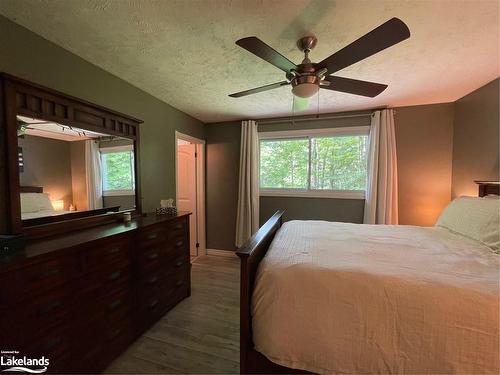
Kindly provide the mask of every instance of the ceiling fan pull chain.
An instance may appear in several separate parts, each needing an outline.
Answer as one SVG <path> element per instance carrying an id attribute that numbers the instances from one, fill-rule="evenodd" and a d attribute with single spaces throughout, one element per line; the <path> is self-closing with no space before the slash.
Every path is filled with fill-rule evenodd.
<path id="1" fill-rule="evenodd" d="M 320 91 L 318 91 L 317 95 L 316 93 L 317 97 L 317 112 L 316 117 L 319 118 L 320 100 Z"/>

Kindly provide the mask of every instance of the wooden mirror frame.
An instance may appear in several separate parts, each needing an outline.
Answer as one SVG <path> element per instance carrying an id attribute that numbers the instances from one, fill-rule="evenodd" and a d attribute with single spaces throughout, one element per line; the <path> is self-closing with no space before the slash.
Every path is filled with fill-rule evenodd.
<path id="1" fill-rule="evenodd" d="M 17 115 L 22 115 L 60 123 L 91 131 L 104 133 L 130 139 L 134 141 L 135 171 L 135 209 L 132 214 L 141 214 L 141 188 L 139 168 L 139 126 L 143 121 L 85 101 L 4 73 L 0 73 L 0 150 L 2 154 L 0 161 L 0 212 L 5 213 L 0 216 L 0 233 L 15 234 L 24 234 L 28 237 L 41 237 L 115 221 L 120 213 L 98 213 L 94 215 L 34 226 L 24 227 L 21 217 L 20 196 L 20 186 L 18 156 Z"/>

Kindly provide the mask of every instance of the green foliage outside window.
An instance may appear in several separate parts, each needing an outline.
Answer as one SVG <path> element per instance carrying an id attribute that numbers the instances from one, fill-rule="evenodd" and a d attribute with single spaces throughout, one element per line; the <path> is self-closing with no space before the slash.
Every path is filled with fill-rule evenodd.
<path id="1" fill-rule="evenodd" d="M 339 190 L 365 190 L 367 174 L 367 147 L 368 137 L 364 135 L 347 136 L 288 139 L 261 140 L 260 145 L 260 187 L 264 189 Z M 309 165 L 311 169 L 309 174 Z"/>
<path id="2" fill-rule="evenodd" d="M 260 144 L 260 187 L 265 188 L 307 189 L 308 183 L 308 166 L 309 144 L 308 139 L 295 139 L 291 140 L 263 140 Z"/>
<path id="3" fill-rule="evenodd" d="M 133 159 L 133 152 L 126 151 L 124 152 L 117 152 L 102 154 L 103 181 L 103 187 L 105 191 L 114 190 L 134 190 Z"/>
<path id="4" fill-rule="evenodd" d="M 311 139 L 311 189 L 328 190 L 365 190 L 366 186 L 367 172 L 367 136 L 343 136 L 341 137 L 315 138 Z"/>

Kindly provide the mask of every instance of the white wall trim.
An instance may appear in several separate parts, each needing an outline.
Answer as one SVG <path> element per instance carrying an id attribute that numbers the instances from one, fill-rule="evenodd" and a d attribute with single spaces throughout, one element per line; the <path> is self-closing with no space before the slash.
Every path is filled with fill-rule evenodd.
<path id="1" fill-rule="evenodd" d="M 364 135 L 369 135 L 370 126 L 355 126 L 353 127 L 341 127 L 331 128 L 309 129 L 291 130 L 283 131 L 279 131 L 259 132 L 259 139 L 277 139 L 290 138 L 313 137 L 345 136 Z"/>
<path id="2" fill-rule="evenodd" d="M 175 170 L 176 206 L 177 206 L 178 186 L 178 167 L 177 163 L 178 147 L 178 140 L 180 139 L 197 145 L 196 151 L 198 155 L 196 162 L 196 176 L 198 187 L 197 192 L 197 196 L 198 216 L 197 214 L 198 240 L 199 246 L 197 256 L 206 254 L 206 243 L 205 202 L 205 183 L 206 185 L 205 176 L 205 140 L 201 139 L 176 131 L 174 139 L 175 145 L 175 156 L 174 154 Z"/>
<path id="3" fill-rule="evenodd" d="M 207 255 L 220 256 L 229 257 L 234 258 L 232 257 L 237 257 L 235 251 L 227 250 L 209 249 L 206 249 L 206 253 Z"/>
<path id="4" fill-rule="evenodd" d="M 123 145 L 121 146 L 104 147 L 99 149 L 99 150 L 101 154 L 105 154 L 121 152 L 133 152 L 134 150 L 134 146 L 132 145 Z"/>
<path id="5" fill-rule="evenodd" d="M 352 199 L 365 199 L 365 191 L 339 190 L 328 190 L 324 191 L 318 190 L 297 190 L 275 189 L 277 190 L 269 189 L 261 189 L 259 194 L 260 196 L 277 197 L 291 197 L 314 198 L 323 198 Z"/>
<path id="6" fill-rule="evenodd" d="M 135 190 L 103 190 L 102 195 L 106 197 L 111 196 L 135 196 Z"/>
<path id="7" fill-rule="evenodd" d="M 182 133 L 178 131 L 175 131 L 175 135 L 176 143 L 177 145 L 177 139 L 181 139 L 192 143 L 199 144 L 205 144 L 206 142 L 205 140 L 201 139 L 185 134 Z"/>

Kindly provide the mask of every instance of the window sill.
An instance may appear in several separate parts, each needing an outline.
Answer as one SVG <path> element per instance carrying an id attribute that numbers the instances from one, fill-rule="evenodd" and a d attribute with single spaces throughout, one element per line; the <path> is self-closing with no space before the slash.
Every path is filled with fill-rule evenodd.
<path id="1" fill-rule="evenodd" d="M 267 190 L 261 189 L 259 195 L 269 197 L 290 197 L 313 198 L 318 198 L 341 199 L 356 199 L 365 200 L 365 191 L 351 191 L 347 190 L 331 191 L 325 191 L 315 190 L 311 191 L 281 190 Z"/>
<path id="2" fill-rule="evenodd" d="M 105 197 L 112 196 L 135 196 L 135 191 L 133 190 L 117 190 L 115 191 L 103 191 L 103 194 L 101 194 Z"/>

